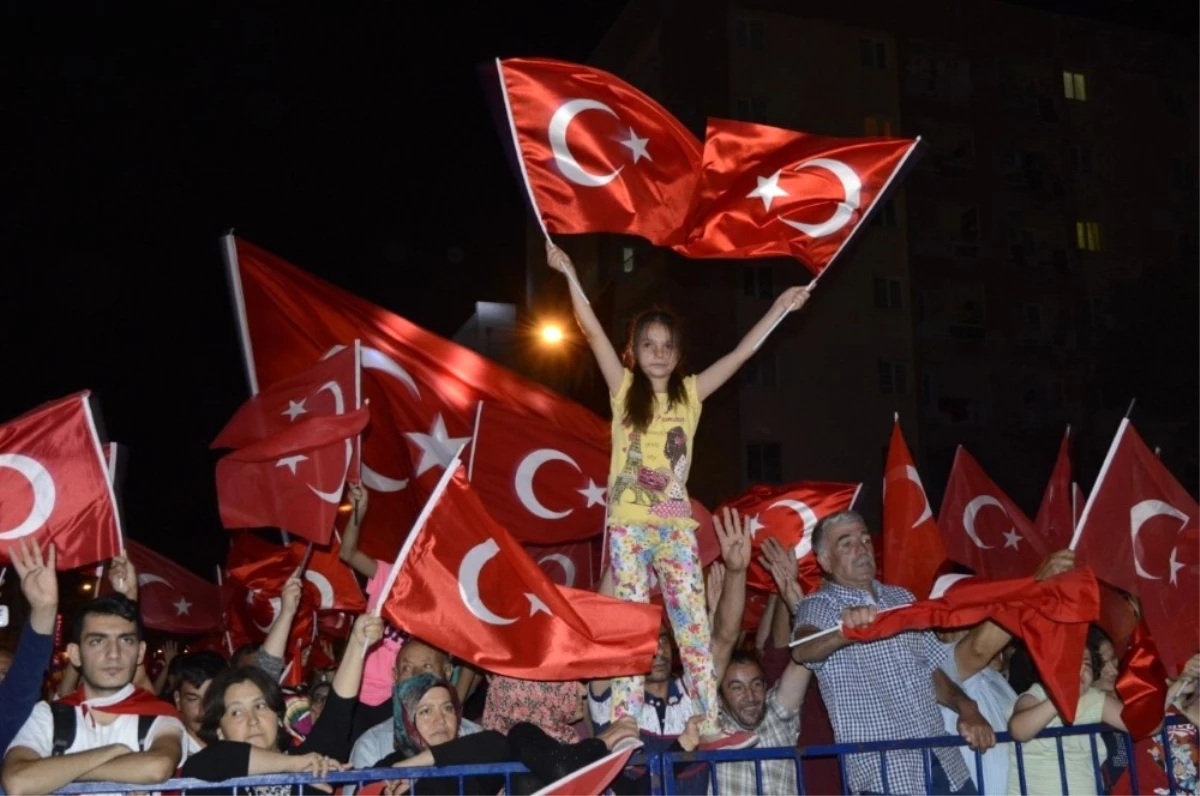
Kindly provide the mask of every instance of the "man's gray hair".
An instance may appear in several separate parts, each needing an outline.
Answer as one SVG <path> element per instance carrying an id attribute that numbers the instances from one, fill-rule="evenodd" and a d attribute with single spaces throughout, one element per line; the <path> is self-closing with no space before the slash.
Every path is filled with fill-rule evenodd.
<path id="1" fill-rule="evenodd" d="M 866 528 L 865 520 L 858 512 L 851 510 L 845 510 L 825 516 L 817 524 L 812 535 L 812 548 L 815 554 L 821 554 L 825 535 L 829 529 L 842 524 L 857 523 Z"/>

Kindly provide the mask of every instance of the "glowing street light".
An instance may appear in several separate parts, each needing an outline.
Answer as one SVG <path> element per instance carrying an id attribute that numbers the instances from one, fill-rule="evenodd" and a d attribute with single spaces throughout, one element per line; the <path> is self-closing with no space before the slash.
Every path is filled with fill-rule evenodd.
<path id="1" fill-rule="evenodd" d="M 555 324 L 544 324 L 540 331 L 540 335 L 543 341 L 550 344 L 558 344 L 564 341 L 564 334 L 561 328 Z"/>

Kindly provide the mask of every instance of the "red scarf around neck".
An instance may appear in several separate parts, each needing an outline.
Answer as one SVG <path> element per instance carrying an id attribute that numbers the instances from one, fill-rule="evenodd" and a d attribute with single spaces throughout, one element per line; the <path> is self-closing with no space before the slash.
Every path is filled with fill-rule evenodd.
<path id="1" fill-rule="evenodd" d="M 90 710 L 120 715 L 139 715 L 169 716 L 177 719 L 181 718 L 174 706 L 158 698 L 148 691 L 135 687 L 130 695 L 115 703 L 107 705 L 92 705 L 86 704 L 87 697 L 84 690 L 82 682 L 74 692 L 63 697 L 58 701 L 62 704 L 82 707 L 85 715 Z"/>

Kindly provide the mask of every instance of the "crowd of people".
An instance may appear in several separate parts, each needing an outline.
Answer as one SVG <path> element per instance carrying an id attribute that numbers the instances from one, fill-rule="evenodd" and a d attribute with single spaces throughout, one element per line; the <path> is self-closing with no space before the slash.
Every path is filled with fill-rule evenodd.
<path id="1" fill-rule="evenodd" d="M 404 768 L 520 762 L 531 772 L 513 779 L 511 792 L 529 793 L 622 749 L 684 752 L 953 737 L 966 744 L 935 746 L 928 761 L 919 749 L 848 755 L 843 769 L 834 758 L 805 760 L 802 784 L 795 758 L 713 763 L 718 790 L 730 794 L 863 793 L 1018 794 L 1018 748 L 1029 793 L 1060 793 L 1059 746 L 1037 734 L 1063 722 L 1022 645 L 994 621 L 945 632 L 912 631 L 869 642 L 855 641 L 846 631 L 872 624 L 880 611 L 914 602 L 907 590 L 880 582 L 871 531 L 860 514 L 845 510 L 820 519 L 810 545 L 825 577 L 818 589 L 802 593 L 796 552 L 770 538 L 755 549 L 749 520 L 728 509 L 713 518 L 721 557 L 703 572 L 685 485 L 702 401 L 731 377 L 782 315 L 804 306 L 808 291 L 793 287 L 728 355 L 696 376 L 682 376 L 674 319 L 658 311 L 637 320 L 623 358 L 613 349 L 582 293 L 573 289 L 574 308 L 612 394 L 613 459 L 608 485 L 609 567 L 600 581 L 600 593 L 643 603 L 651 598 L 650 573 L 656 573 L 665 617 L 649 672 L 581 683 L 500 676 L 448 655 L 433 638 L 408 637 L 376 616 L 391 565 L 361 553 L 357 534 L 368 507 L 367 491 L 355 483 L 347 488 L 353 511 L 341 542 L 339 557 L 364 579 L 368 603 L 329 669 L 312 672 L 306 685 L 288 694 L 279 686 L 302 588 L 299 571 L 283 586 L 275 619 L 262 642 L 235 650 L 228 659 L 210 650 L 186 651 L 186 638 L 173 643 L 170 664 L 151 681 L 139 612 L 137 572 L 123 555 L 107 566 L 112 593 L 86 601 L 69 624 L 68 672 L 48 699 L 42 700 L 59 605 L 55 550 L 22 539 L 8 551 L 30 612 L 14 655 L 0 659 L 0 748 L 5 749 L 0 781 L 8 794 L 46 793 L 90 780 L 152 785 L 177 775 L 218 783 L 235 777 L 306 772 L 319 779 L 346 769 L 395 768 L 361 792 L 405 793 L 414 787 Z M 1077 724 L 1108 724 L 1097 751 L 1104 793 L 1128 792 L 1131 761 L 1119 734 L 1124 729 L 1113 642 L 1096 626 L 1082 657 Z M 1165 782 L 1168 768 L 1179 792 L 1196 791 L 1199 656 L 1168 687 L 1162 714 L 1178 713 L 1187 720 L 1171 729 L 1169 749 L 1152 735 L 1133 747 L 1141 782 Z M 1062 741 L 1062 759 L 1071 794 L 1096 792 L 1092 745 L 1085 736 Z M 777 586 L 754 637 L 743 632 L 749 565 L 755 553 Z M 711 793 L 709 764 L 686 759 L 673 765 L 679 793 Z M 609 783 L 616 794 L 650 793 L 650 771 L 638 761 Z M 1033 576 L 1039 581 L 1061 576 L 1076 566 L 1071 551 L 1050 555 Z M 502 775 L 467 776 L 465 792 L 494 794 L 506 787 Z M 457 776 L 422 778 L 419 793 L 458 793 Z M 549 263 L 577 284 L 569 258 L 551 247 Z M 258 794 L 291 793 L 294 785 L 255 785 Z M 1007 731 L 1024 745 L 996 744 L 996 733 Z M 984 781 L 977 781 L 975 753 L 982 753 Z"/>

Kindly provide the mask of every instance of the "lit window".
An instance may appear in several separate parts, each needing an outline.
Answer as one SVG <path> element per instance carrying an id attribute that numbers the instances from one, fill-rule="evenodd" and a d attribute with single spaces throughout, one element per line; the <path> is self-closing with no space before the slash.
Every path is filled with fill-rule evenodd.
<path id="1" fill-rule="evenodd" d="M 1087 100 L 1086 79 L 1082 73 L 1076 73 L 1065 71 L 1063 73 L 1063 82 L 1064 96 L 1068 99 L 1082 102 Z"/>
<path id="2" fill-rule="evenodd" d="M 866 116 L 864 119 L 864 134 L 867 136 L 879 136 L 888 137 L 892 135 L 892 130 L 890 120 L 885 118 L 873 116 Z"/>
<path id="3" fill-rule="evenodd" d="M 1076 225 L 1077 247 L 1080 250 L 1095 252 L 1101 251 L 1101 234 L 1100 225 L 1096 222 L 1077 221 Z"/>
<path id="4" fill-rule="evenodd" d="M 635 265 L 635 250 L 631 247 L 622 247 L 622 264 L 623 272 L 628 274 L 633 272 Z"/>

